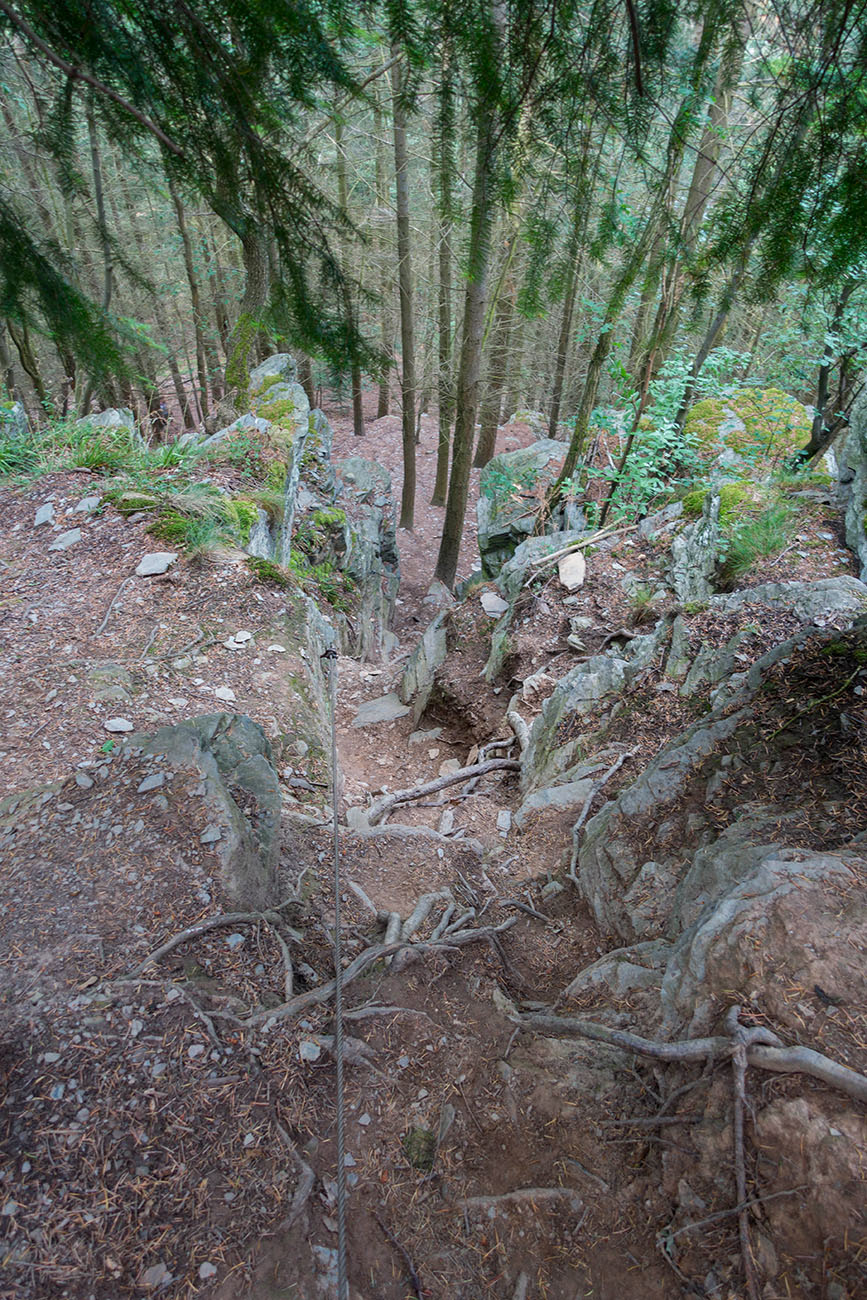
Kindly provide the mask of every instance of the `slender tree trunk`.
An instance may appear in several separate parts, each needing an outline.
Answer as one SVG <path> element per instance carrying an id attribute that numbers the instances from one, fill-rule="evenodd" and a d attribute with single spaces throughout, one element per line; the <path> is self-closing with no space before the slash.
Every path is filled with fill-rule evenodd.
<path id="1" fill-rule="evenodd" d="M 415 354 L 410 233 L 408 159 L 406 131 L 406 110 L 402 99 L 403 81 L 402 67 L 399 62 L 394 69 L 393 127 L 395 163 L 399 290 L 401 333 L 401 380 L 403 457 L 404 475 L 399 527 L 411 530 L 414 524 L 414 508 L 416 485 L 415 402 Z M 395 47 L 393 52 L 396 56 L 400 51 Z"/>
<path id="2" fill-rule="evenodd" d="M 586 220 L 584 203 L 576 202 L 568 251 L 567 277 L 564 287 L 563 307 L 558 342 L 549 418 L 548 437 L 555 440 L 557 434 L 566 368 L 570 345 L 575 302 L 577 293 L 579 262 L 582 252 L 582 233 Z"/>
<path id="3" fill-rule="evenodd" d="M 438 280 L 437 308 L 438 322 L 437 363 L 438 433 L 436 476 L 431 505 L 444 507 L 447 498 L 454 394 L 452 380 L 452 255 L 451 240 L 454 205 L 453 185 L 455 166 L 455 122 L 454 77 L 451 46 L 447 42 L 443 56 L 436 141 Z"/>
<path id="4" fill-rule="evenodd" d="M 5 320 L 0 319 L 0 381 L 3 385 L 4 389 L 10 400 L 15 401 L 17 397 L 17 392 L 14 379 L 14 371 L 12 359 L 6 340 L 6 324 Z"/>
<path id="5" fill-rule="evenodd" d="M 87 98 L 85 113 L 87 125 L 92 175 L 97 216 L 97 226 L 103 263 L 102 309 L 104 314 L 108 313 L 112 297 L 114 272 L 113 261 L 113 253 L 106 216 L 103 186 L 102 169 L 93 104 L 92 94 Z M 89 408 L 94 385 L 93 379 L 89 378 L 81 402 L 80 413 L 85 414 Z"/>
<path id="6" fill-rule="evenodd" d="M 390 379 L 393 362 L 392 279 L 389 267 L 390 244 L 387 235 L 389 202 L 387 172 L 387 155 L 383 114 L 377 97 L 374 106 L 375 162 L 375 190 L 378 231 L 380 318 L 380 337 L 382 353 L 388 359 L 378 383 L 377 419 L 388 416 L 390 408 Z"/>
<path id="7" fill-rule="evenodd" d="M 465 295 L 460 363 L 456 388 L 456 409 L 451 471 L 445 517 L 435 575 L 449 590 L 454 586 L 467 503 L 478 401 L 490 255 L 490 240 L 493 217 L 491 197 L 495 149 L 493 114 L 489 105 L 483 104 L 478 107 L 478 127 L 467 266 L 468 281 Z"/>
<path id="8" fill-rule="evenodd" d="M 835 305 L 834 314 L 826 334 L 826 342 L 817 380 L 817 387 L 810 438 L 807 446 L 798 453 L 800 460 L 806 461 L 819 454 L 829 446 L 840 425 L 831 430 L 827 425 L 826 418 L 831 386 L 831 377 L 837 354 L 835 342 L 850 298 L 858 283 L 853 280 L 845 285 Z M 841 392 L 844 386 L 841 375 Z"/>
<path id="9" fill-rule="evenodd" d="M 480 429 L 474 463 L 475 467 L 484 467 L 494 454 L 501 416 L 515 303 L 515 282 L 510 278 L 501 292 L 493 332 L 486 385 L 480 407 L 479 418 Z"/>
<path id="10" fill-rule="evenodd" d="M 311 409 L 316 406 L 316 398 L 313 380 L 311 359 L 307 354 L 301 353 L 297 358 L 298 379 L 308 399 Z"/>
<path id="11" fill-rule="evenodd" d="M 183 204 L 171 177 L 167 176 L 169 192 L 182 242 L 183 258 L 189 290 L 195 341 L 197 372 L 199 384 L 199 400 L 203 418 L 207 420 L 209 413 L 209 389 L 201 308 L 201 298 L 198 280 L 195 270 L 192 243 L 190 237 Z"/>
<path id="12" fill-rule="evenodd" d="M 27 326 L 23 322 L 19 325 L 7 319 L 7 328 L 18 353 L 21 366 L 31 382 L 39 404 L 43 411 L 47 406 L 47 394 L 44 382 L 40 373 L 37 360 L 31 346 Z"/>
<path id="13" fill-rule="evenodd" d="M 344 214 L 348 215 L 349 209 L 346 158 L 344 142 L 344 133 L 342 120 L 338 116 L 335 120 L 335 132 L 338 202 Z M 355 436 L 364 436 L 363 395 L 361 367 L 354 357 L 351 363 L 351 380 L 353 415 L 353 429 Z M 343 295 L 346 320 L 350 333 L 354 333 L 357 327 L 357 320 L 350 289 L 351 268 L 350 263 L 350 249 L 348 241 L 343 240 Z"/>

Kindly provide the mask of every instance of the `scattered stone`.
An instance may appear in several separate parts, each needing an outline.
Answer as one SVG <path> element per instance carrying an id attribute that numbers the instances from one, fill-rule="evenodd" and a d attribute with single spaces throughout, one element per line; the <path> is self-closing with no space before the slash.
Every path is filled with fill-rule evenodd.
<path id="1" fill-rule="evenodd" d="M 218 1270 L 216 1266 L 209 1262 L 203 1262 L 199 1267 L 198 1273 L 199 1279 L 204 1281 L 216 1276 Z"/>
<path id="2" fill-rule="evenodd" d="M 165 778 L 163 773 L 153 773 L 142 780 L 137 789 L 137 793 L 142 794 L 160 788 L 164 783 Z"/>
<path id="3" fill-rule="evenodd" d="M 418 730 L 411 733 L 408 739 L 408 745 L 414 745 L 420 744 L 438 739 L 442 732 L 442 727 L 438 727 L 425 730 Z"/>
<path id="4" fill-rule="evenodd" d="M 407 706 L 402 704 L 396 693 L 392 692 L 384 696 L 367 702 L 360 707 L 352 723 L 353 728 L 362 728 L 384 722 L 390 722 L 408 714 L 411 710 Z"/>
<path id="5" fill-rule="evenodd" d="M 439 775 L 444 776 L 451 775 L 460 770 L 462 765 L 460 760 L 452 758 L 445 760 L 439 767 Z"/>
<path id="6" fill-rule="evenodd" d="M 109 719 L 103 724 L 105 730 L 111 733 L 125 733 L 134 731 L 134 724 L 126 718 L 119 717 Z"/>
<path id="7" fill-rule="evenodd" d="M 442 814 L 439 821 L 438 830 L 441 835 L 448 835 L 454 830 L 455 820 L 454 812 L 450 809 L 445 809 Z"/>
<path id="8" fill-rule="evenodd" d="M 225 686 L 217 687 L 214 693 L 216 698 L 221 701 L 231 703 L 236 701 L 236 693 L 229 687 Z"/>
<path id="9" fill-rule="evenodd" d="M 287 648 L 281 644 L 275 643 L 268 646 L 267 649 L 268 653 L 279 653 L 277 654 L 287 653 Z"/>
<path id="10" fill-rule="evenodd" d="M 497 815 L 497 828 L 503 835 L 507 834 L 511 827 L 512 819 L 511 812 L 507 809 L 501 809 Z"/>
<path id="11" fill-rule="evenodd" d="M 82 534 L 80 527 L 62 532 L 49 547 L 48 551 L 64 551 L 72 546 L 81 540 Z"/>
<path id="12" fill-rule="evenodd" d="M 52 502 L 49 501 L 40 506 L 36 512 L 34 520 L 34 527 L 38 527 L 47 524 L 53 523 L 55 516 L 55 508 Z"/>
<path id="13" fill-rule="evenodd" d="M 493 617 L 497 617 L 503 614 L 509 609 L 509 604 L 503 598 L 493 591 L 487 590 L 482 593 L 480 598 L 482 607 L 487 614 Z"/>
<path id="14" fill-rule="evenodd" d="M 371 1116 L 366 1112 L 358 1118 L 358 1124 L 364 1127 L 370 1126 L 371 1121 Z"/>
<path id="15" fill-rule="evenodd" d="M 100 505 L 102 498 L 98 495 L 91 495 L 85 497 L 75 506 L 74 513 L 93 513 Z"/>
<path id="16" fill-rule="evenodd" d="M 560 883 L 556 881 L 549 881 L 540 891 L 540 897 L 544 899 L 555 897 L 560 893 L 564 891 L 564 886 Z"/>
<path id="17" fill-rule="evenodd" d="M 137 576 L 155 576 L 165 573 L 168 569 L 178 558 L 178 554 L 171 552 L 157 552 L 144 554 L 135 571 Z"/>
<path id="18" fill-rule="evenodd" d="M 299 1057 L 303 1062 L 312 1063 L 316 1061 L 320 1058 L 322 1051 L 321 1045 L 313 1039 L 304 1039 L 299 1044 Z"/>
<path id="19" fill-rule="evenodd" d="M 172 1280 L 172 1276 L 165 1264 L 161 1262 L 146 1269 L 139 1277 L 139 1285 L 147 1290 L 152 1290 L 160 1286 L 166 1285 Z"/>
<path id="20" fill-rule="evenodd" d="M 558 563 L 558 576 L 560 584 L 571 592 L 583 586 L 586 575 L 586 562 L 583 553 L 578 550 L 561 558 Z"/>
<path id="21" fill-rule="evenodd" d="M 211 822 L 199 837 L 200 843 L 206 845 L 216 843 L 220 841 L 222 837 L 222 829 Z"/>
<path id="22" fill-rule="evenodd" d="M 226 939 L 226 944 L 231 950 L 235 950 L 245 943 L 245 935 L 236 932 L 230 935 Z"/>
<path id="23" fill-rule="evenodd" d="M 204 1054 L 206 1048 L 201 1044 L 192 1044 L 187 1050 L 187 1054 L 190 1059 L 195 1059 Z"/>
<path id="24" fill-rule="evenodd" d="M 93 779 L 84 772 L 82 771 L 77 771 L 74 777 L 75 783 L 82 789 L 87 790 L 93 787 L 94 783 Z"/>

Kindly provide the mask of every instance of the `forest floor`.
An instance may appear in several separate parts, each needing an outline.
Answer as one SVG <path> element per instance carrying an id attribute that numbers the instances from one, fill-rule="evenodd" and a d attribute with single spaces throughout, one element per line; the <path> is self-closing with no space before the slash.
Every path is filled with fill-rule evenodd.
<path id="1" fill-rule="evenodd" d="M 288 897 L 304 886 L 288 910 L 296 985 L 312 995 L 303 1015 L 245 1032 L 242 1007 L 278 1005 L 284 998 L 284 966 L 276 930 L 261 920 L 212 930 L 139 975 L 134 967 L 171 934 L 232 907 L 220 888 L 195 799 L 179 773 L 141 792 L 151 769 L 136 755 L 118 772 L 105 722 L 120 714 L 144 732 L 223 707 L 248 714 L 275 738 L 290 685 L 283 654 L 273 649 L 286 594 L 261 587 L 230 557 L 120 587 L 133 559 L 153 548 L 141 522 L 74 509 L 99 483 L 85 474 L 54 474 L 25 489 L 0 491 L 4 792 L 23 798 L 2 865 L 0 1027 L 5 1098 L 0 1201 L 9 1247 L 0 1249 L 0 1297 L 214 1296 L 217 1300 L 308 1300 L 335 1295 L 334 1078 L 329 1010 L 314 993 L 330 976 L 330 833 L 316 820 L 327 798 L 318 769 L 283 753 L 287 817 L 281 873 Z M 667 1081 L 655 1069 L 611 1070 L 606 1088 L 584 1091 L 580 1048 L 561 1059 L 562 1088 L 551 1088 L 551 1061 L 516 1037 L 509 1007 L 552 1004 L 578 971 L 613 945 L 561 877 L 575 814 L 549 810 L 515 826 L 520 797 L 514 773 L 493 774 L 467 798 L 456 787 L 400 811 L 400 826 L 343 840 L 345 950 L 352 960 L 382 933 L 350 881 L 381 911 L 407 917 L 423 894 L 446 889 L 482 936 L 468 947 L 424 950 L 360 977 L 348 988 L 347 1159 L 350 1294 L 363 1300 L 516 1300 L 739 1295 L 736 1223 L 725 1218 L 669 1255 L 660 1247 L 672 1213 L 665 1155 L 690 1151 L 688 1137 L 629 1132 L 628 1119 L 657 1110 Z M 652 584 L 664 552 L 627 537 L 592 557 L 587 584 L 568 608 L 555 581 L 525 603 L 506 680 L 491 688 L 480 679 L 492 623 L 474 594 L 465 604 L 440 710 L 414 730 L 409 716 L 367 727 L 354 726 L 360 706 L 393 690 L 407 656 L 437 609 L 426 601 L 444 512 L 429 504 L 435 468 L 435 419 L 423 419 L 416 529 L 399 535 L 403 579 L 395 628 L 400 643 L 388 665 L 339 660 L 338 726 L 343 808 L 438 775 L 449 759 L 464 763 L 483 742 L 510 734 L 501 718 L 511 691 L 536 672 L 555 681 L 576 659 L 565 643 L 569 616 L 586 616 L 588 652 L 638 618 L 619 581 L 628 567 Z M 814 504 L 809 547 L 754 580 L 822 576 L 854 571 L 832 506 Z M 685 725 L 690 707 L 648 674 L 635 764 L 646 761 Z M 399 417 L 372 422 L 363 442 L 334 410 L 335 454 L 379 458 L 400 492 Z M 786 614 L 766 617 L 742 652 L 748 662 L 790 630 Z M 731 620 L 696 612 L 694 632 L 705 642 L 731 637 Z M 472 495 L 459 577 L 477 563 Z M 525 424 L 501 429 L 498 451 L 535 441 Z M 34 510 L 51 499 L 58 518 L 49 528 L 33 529 Z M 68 550 L 51 552 L 50 542 L 75 525 L 84 537 Z M 593 805 L 594 812 L 636 769 L 628 764 Z M 797 1295 L 782 1260 L 778 1295 Z M 223 644 L 236 631 L 250 632 L 243 649 Z M 529 721 L 537 704 L 531 689 L 521 705 Z M 419 929 L 428 938 L 444 900 Z M 731 1189 L 707 1213 L 734 1203 Z"/>

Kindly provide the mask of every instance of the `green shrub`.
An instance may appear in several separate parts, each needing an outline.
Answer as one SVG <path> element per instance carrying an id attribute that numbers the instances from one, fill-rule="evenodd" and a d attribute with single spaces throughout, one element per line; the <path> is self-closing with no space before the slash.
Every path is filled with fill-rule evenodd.
<path id="1" fill-rule="evenodd" d="M 756 515 L 746 518 L 734 526 L 726 540 L 721 575 L 722 586 L 730 586 L 753 566 L 758 559 L 783 550 L 788 543 L 795 521 L 794 512 L 786 502 L 777 501 Z"/>
<path id="2" fill-rule="evenodd" d="M 284 589 L 293 585 L 287 572 L 273 561 L 260 557 L 248 556 L 245 561 L 246 566 L 259 583 Z"/>
<path id="3" fill-rule="evenodd" d="M 255 501 L 244 498 L 235 498 L 227 503 L 227 511 L 228 519 L 240 538 L 242 545 L 246 546 L 249 542 L 251 530 L 258 520 L 258 506 Z"/>

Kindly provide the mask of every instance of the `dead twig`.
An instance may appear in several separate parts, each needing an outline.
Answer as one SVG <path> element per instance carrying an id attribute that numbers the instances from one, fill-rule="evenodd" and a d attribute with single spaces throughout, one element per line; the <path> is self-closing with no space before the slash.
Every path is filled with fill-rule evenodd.
<path id="1" fill-rule="evenodd" d="M 287 1215 L 278 1226 L 275 1232 L 287 1232 L 294 1224 L 302 1212 L 310 1196 L 315 1184 L 315 1176 L 312 1169 L 303 1159 L 298 1152 L 288 1133 L 278 1121 L 274 1120 L 275 1128 L 288 1151 L 299 1172 L 300 1177 Z"/>
<path id="2" fill-rule="evenodd" d="M 268 924 L 281 950 L 284 966 L 284 995 L 287 1000 L 293 996 L 294 989 L 293 985 L 294 977 L 293 965 L 289 948 L 279 928 L 280 919 L 277 913 L 270 911 L 263 914 L 263 918 Z"/>
<path id="3" fill-rule="evenodd" d="M 746 1105 L 745 1085 L 747 1066 L 747 1032 L 739 1023 L 739 1007 L 735 1006 L 728 1013 L 726 1024 L 732 1035 L 733 1050 L 732 1059 L 734 1106 L 733 1111 L 733 1157 L 735 1173 L 737 1201 L 741 1207 L 738 1213 L 738 1224 L 742 1263 L 747 1291 L 751 1300 L 759 1300 L 759 1285 L 752 1253 L 749 1231 L 749 1213 L 746 1207 L 747 1196 L 744 1142 L 744 1112 Z"/>
<path id="4" fill-rule="evenodd" d="M 498 905 L 505 908 L 508 907 L 517 909 L 526 914 L 546 924 L 559 929 L 562 928 L 558 922 L 552 918 L 538 911 L 531 906 L 519 900 L 509 898 L 498 900 Z"/>
<path id="5" fill-rule="evenodd" d="M 134 580 L 132 575 L 123 580 L 111 601 L 99 626 L 93 634 L 97 637 L 101 636 L 107 625 L 113 610 L 127 586 Z"/>
<path id="6" fill-rule="evenodd" d="M 453 773 L 440 777 L 435 780 L 414 788 L 396 791 L 374 802 L 369 809 L 367 815 L 369 825 L 374 826 L 389 812 L 398 805 L 426 797 L 452 785 L 476 776 L 482 776 L 494 771 L 520 770 L 520 764 L 517 760 L 505 759 L 493 759 L 480 764 L 462 768 Z"/>
<path id="7" fill-rule="evenodd" d="M 419 1277 L 407 1251 L 385 1224 L 378 1212 L 374 1210 L 374 1216 L 381 1230 L 388 1241 L 398 1253 L 402 1259 L 410 1279 L 417 1300 L 423 1300 L 423 1294 Z"/>
<path id="8" fill-rule="evenodd" d="M 760 1197 L 756 1197 L 729 1209 L 716 1212 L 694 1222 L 689 1223 L 673 1230 L 666 1229 L 663 1234 L 666 1240 L 670 1241 L 681 1235 L 736 1215 L 779 1198 L 798 1194 L 803 1191 L 808 1189 L 809 1184 L 803 1184 L 794 1188 L 783 1190 Z"/>

